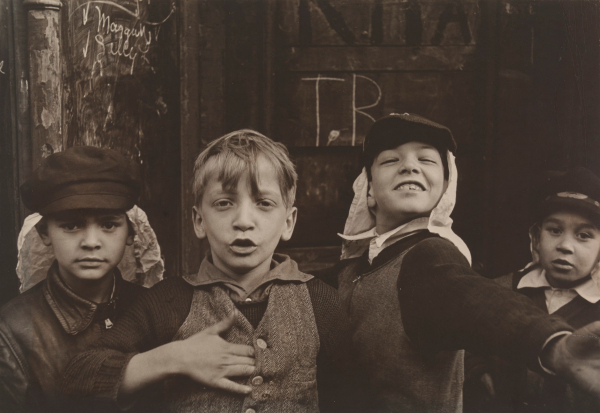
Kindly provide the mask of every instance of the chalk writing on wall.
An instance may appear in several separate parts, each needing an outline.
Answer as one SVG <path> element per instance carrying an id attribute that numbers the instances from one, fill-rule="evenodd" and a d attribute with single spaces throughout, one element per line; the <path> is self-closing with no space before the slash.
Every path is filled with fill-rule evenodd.
<path id="1" fill-rule="evenodd" d="M 2 61 L 4 60 L 0 61 L 0 73 L 2 74 L 6 74 L 3 70 L 4 61 Z"/>
<path id="2" fill-rule="evenodd" d="M 369 114 L 365 110 L 372 108 L 378 105 L 382 97 L 382 90 L 376 81 L 366 76 L 352 73 L 352 85 L 351 106 L 352 116 L 351 137 L 350 146 L 356 146 L 357 128 L 357 114 L 365 116 L 375 123 L 375 119 Z M 320 83 L 329 81 L 344 82 L 347 80 L 343 78 L 328 77 L 318 74 L 317 77 L 302 78 L 303 81 L 315 81 L 315 113 L 316 135 L 316 141 L 315 146 L 320 146 L 322 108 L 321 108 Z M 363 106 L 357 106 L 357 79 L 361 79 L 366 80 L 371 87 L 375 87 L 377 92 L 377 96 L 374 102 Z M 332 129 L 329 133 L 327 140 L 326 146 L 330 146 L 332 142 L 338 140 L 342 135 L 342 131 L 348 130 L 348 128 L 342 128 L 338 129 Z"/>
<path id="3" fill-rule="evenodd" d="M 101 76 L 109 74 L 133 74 L 135 67 L 141 65 L 151 66 L 147 55 L 151 47 L 158 39 L 162 25 L 172 17 L 176 6 L 172 2 L 169 13 L 159 21 L 149 21 L 143 14 L 141 7 L 144 0 L 135 1 L 135 10 L 131 10 L 118 3 L 112 1 L 92 0 L 81 4 L 72 11 L 71 16 L 76 27 L 74 43 L 76 51 L 80 50 L 82 58 L 80 65 L 89 67 L 92 74 Z M 151 0 L 145 0 L 148 4 Z"/>

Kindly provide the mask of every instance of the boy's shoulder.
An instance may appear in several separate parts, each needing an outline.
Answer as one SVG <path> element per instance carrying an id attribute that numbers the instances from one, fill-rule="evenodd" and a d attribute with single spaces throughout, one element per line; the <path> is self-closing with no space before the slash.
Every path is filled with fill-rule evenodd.
<path id="1" fill-rule="evenodd" d="M 408 250 L 404 260 L 405 263 L 412 262 L 428 266 L 432 265 L 449 264 L 458 264 L 470 266 L 466 258 L 452 242 L 446 239 L 436 235 L 422 239 L 417 242 Z"/>
<path id="2" fill-rule="evenodd" d="M 32 323 L 39 323 L 44 324 L 48 323 L 53 315 L 50 307 L 45 297 L 44 293 L 45 279 L 25 292 L 14 298 L 4 305 L 0 310 L 0 334 L 4 340 L 9 339 L 17 340 L 22 336 L 26 335 L 32 328 Z"/>

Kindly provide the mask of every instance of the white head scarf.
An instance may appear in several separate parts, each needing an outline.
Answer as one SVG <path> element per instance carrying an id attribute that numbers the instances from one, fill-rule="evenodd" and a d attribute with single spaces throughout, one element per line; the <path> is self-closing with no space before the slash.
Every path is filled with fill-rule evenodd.
<path id="1" fill-rule="evenodd" d="M 419 229 L 426 229 L 433 233 L 437 234 L 453 243 L 471 264 L 471 255 L 469 249 L 461 238 L 452 231 L 451 227 L 453 220 L 449 217 L 456 203 L 457 179 L 457 172 L 455 158 L 451 152 L 447 150 L 447 156 L 449 172 L 448 186 L 437 205 L 432 211 L 428 219 L 418 218 L 406 224 L 400 233 L 411 233 Z M 369 240 L 361 239 L 351 240 L 352 236 L 358 235 L 371 230 L 375 227 L 375 217 L 367 206 L 368 180 L 366 171 L 364 167 L 361 173 L 354 182 L 353 189 L 355 194 L 344 229 L 344 238 L 341 259 L 348 259 L 361 256 L 369 247 Z"/>
<path id="2" fill-rule="evenodd" d="M 124 256 L 118 266 L 124 280 L 149 288 L 163 278 L 164 266 L 159 245 L 155 234 L 149 222 L 145 213 L 141 208 L 135 206 L 126 213 L 135 231 L 134 244 L 126 247 Z M 45 246 L 34 227 L 42 218 L 41 214 L 35 213 L 26 218 L 18 237 L 18 261 L 16 271 L 21 284 L 19 289 L 21 293 L 25 291 L 46 278 L 47 272 L 55 258 L 51 246 Z"/>

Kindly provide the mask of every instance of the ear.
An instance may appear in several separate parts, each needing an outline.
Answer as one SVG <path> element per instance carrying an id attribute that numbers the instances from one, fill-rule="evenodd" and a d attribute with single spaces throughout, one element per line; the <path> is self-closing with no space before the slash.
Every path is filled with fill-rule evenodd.
<path id="1" fill-rule="evenodd" d="M 288 241 L 292 236 L 295 225 L 297 218 L 297 207 L 293 207 L 289 209 L 285 222 L 285 226 L 280 239 L 283 241 Z"/>
<path id="2" fill-rule="evenodd" d="M 530 228 L 529 233 L 531 242 L 532 256 L 534 262 L 539 262 L 539 256 L 540 236 L 541 228 L 538 223 Z"/>
<path id="3" fill-rule="evenodd" d="M 377 204 L 372 191 L 373 191 L 372 186 L 370 181 L 368 184 L 367 200 L 367 204 L 368 208 L 373 209 L 375 208 Z"/>
<path id="4" fill-rule="evenodd" d="M 134 235 L 129 234 L 126 239 L 126 245 L 129 246 L 133 245 L 134 241 Z"/>
<path id="5" fill-rule="evenodd" d="M 201 214 L 200 208 L 198 206 L 194 206 L 192 216 L 194 229 L 196 236 L 200 239 L 202 239 L 206 237 L 206 232 L 203 226 L 203 220 Z"/>
<path id="6" fill-rule="evenodd" d="M 51 246 L 52 242 L 48 234 L 47 222 L 43 217 L 42 220 L 38 222 L 35 226 L 36 230 L 41 238 L 44 245 L 47 246 Z"/>

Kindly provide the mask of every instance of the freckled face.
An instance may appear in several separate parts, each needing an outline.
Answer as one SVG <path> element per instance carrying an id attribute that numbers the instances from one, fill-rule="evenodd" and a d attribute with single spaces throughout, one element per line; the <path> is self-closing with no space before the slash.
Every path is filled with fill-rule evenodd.
<path id="1" fill-rule="evenodd" d="M 552 286 L 559 287 L 587 276 L 598 262 L 600 258 L 600 232 L 590 220 L 579 214 L 571 212 L 557 212 L 547 217 L 542 223 L 538 241 L 534 243 L 539 253 L 541 266 L 546 270 L 546 277 Z"/>
<path id="2" fill-rule="evenodd" d="M 47 226 L 47 234 L 40 234 L 45 245 L 52 246 L 55 257 L 58 262 L 59 272 L 64 281 L 69 285 L 76 285 L 83 281 L 96 281 L 101 279 L 113 269 L 122 259 L 126 246 L 133 244 L 133 237 L 129 232 L 125 213 L 115 213 L 98 210 L 76 210 L 66 211 L 46 218 Z"/>
<path id="3" fill-rule="evenodd" d="M 283 201 L 276 173 L 270 162 L 263 157 L 259 157 L 257 166 L 258 174 L 258 194 L 252 194 L 248 174 L 242 175 L 236 188 L 229 190 L 213 177 L 209 180 L 202 197 L 201 205 L 194 207 L 194 227 L 199 238 L 207 237 L 211 248 L 212 259 L 215 266 L 225 273 L 233 277 L 246 279 L 255 275 L 259 276 L 269 271 L 272 256 L 279 241 L 290 239 L 295 225 L 297 211 L 295 207 L 287 208 Z"/>
<path id="4" fill-rule="evenodd" d="M 444 176 L 444 169 L 440 154 L 434 147 L 421 142 L 414 141 L 403 144 L 393 149 L 382 151 L 375 159 L 371 168 L 372 180 L 370 184 L 369 194 L 372 198 L 370 205 L 376 216 L 377 232 L 381 234 L 389 231 L 415 218 L 428 216 L 438 203 L 447 186 Z"/>

